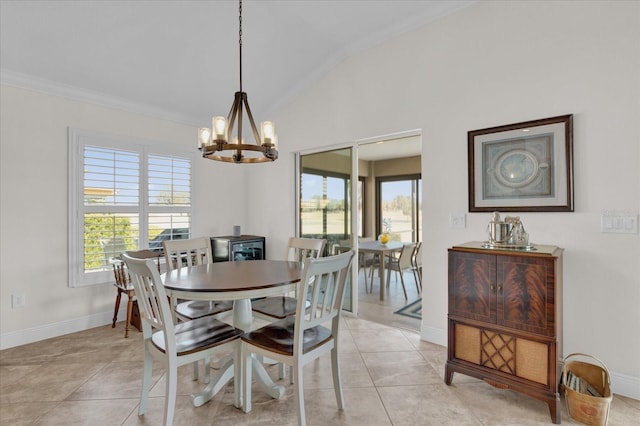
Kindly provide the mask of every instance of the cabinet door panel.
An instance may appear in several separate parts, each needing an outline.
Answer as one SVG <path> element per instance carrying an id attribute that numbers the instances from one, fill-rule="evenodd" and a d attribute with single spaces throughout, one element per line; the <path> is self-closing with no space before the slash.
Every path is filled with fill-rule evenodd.
<path id="1" fill-rule="evenodd" d="M 496 311 L 495 307 L 496 299 L 495 291 L 496 265 L 495 256 L 478 254 L 462 253 L 450 253 L 449 270 L 449 313 L 463 317 L 488 322 L 495 323 L 496 317 Z"/>
<path id="2" fill-rule="evenodd" d="M 512 257 L 502 256 L 497 258 L 498 306 L 498 323 L 505 326 L 534 333 L 552 336 L 554 332 L 553 303 L 553 279 L 549 280 L 549 268 L 553 267 L 552 263 L 542 259 L 531 259 L 520 257 Z"/>

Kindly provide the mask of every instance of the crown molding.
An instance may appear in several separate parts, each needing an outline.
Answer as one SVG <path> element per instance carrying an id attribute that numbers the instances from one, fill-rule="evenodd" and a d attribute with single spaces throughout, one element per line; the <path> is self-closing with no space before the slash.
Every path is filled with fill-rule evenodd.
<path id="1" fill-rule="evenodd" d="M 153 118 L 170 121 L 191 126 L 198 127 L 198 120 L 193 117 L 153 107 L 149 105 L 138 103 L 125 99 L 61 83 L 35 76 L 1 68 L 0 71 L 0 84 L 38 92 L 45 94 L 63 97 L 76 101 L 89 103 L 104 107 L 146 116 Z"/>

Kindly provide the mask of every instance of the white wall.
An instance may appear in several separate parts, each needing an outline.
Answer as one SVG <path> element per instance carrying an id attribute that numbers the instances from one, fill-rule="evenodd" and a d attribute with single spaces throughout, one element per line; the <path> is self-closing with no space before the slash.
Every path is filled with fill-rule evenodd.
<path id="1" fill-rule="evenodd" d="M 470 240 L 484 240 L 489 213 L 467 213 L 467 229 L 449 229 L 449 213 L 468 212 L 466 131 L 565 114 L 574 114 L 575 213 L 524 213 L 520 215 L 534 243 L 554 244 L 564 248 L 564 353 L 583 352 L 600 357 L 613 372 L 613 391 L 640 398 L 640 236 L 600 233 L 600 212 L 611 209 L 639 211 L 640 205 L 640 2 L 499 2 L 483 1 L 422 29 L 365 52 L 344 62 L 276 116 L 282 159 L 275 168 L 246 171 L 251 174 L 249 209 L 263 214 L 250 216 L 249 223 L 272 239 L 283 239 L 293 231 L 294 215 L 293 197 L 287 197 L 274 204 L 271 188 L 277 187 L 280 193 L 293 193 L 293 168 L 285 150 L 295 151 L 418 128 L 423 132 L 422 172 L 424 208 L 424 294 L 422 338 L 442 344 L 446 344 L 447 284 L 447 247 Z"/>
<path id="2" fill-rule="evenodd" d="M 81 128 L 118 135 L 196 147 L 196 129 L 192 127 L 40 93 L 3 85 L 0 91 L 0 158 L 1 162 L 0 267 L 0 349 L 108 323 L 113 315 L 115 292 L 112 283 L 84 288 L 68 288 L 67 272 L 67 126 Z M 234 224 L 245 221 L 245 196 L 231 185 L 235 180 L 242 189 L 246 178 L 244 171 L 235 165 L 218 163 L 212 168 L 211 161 L 198 158 L 194 172 L 194 196 L 201 204 L 194 220 L 194 235 L 230 235 Z M 11 309 L 11 294 L 26 295 L 26 307 Z M 123 320 L 126 312 L 124 299 L 120 316 Z"/>

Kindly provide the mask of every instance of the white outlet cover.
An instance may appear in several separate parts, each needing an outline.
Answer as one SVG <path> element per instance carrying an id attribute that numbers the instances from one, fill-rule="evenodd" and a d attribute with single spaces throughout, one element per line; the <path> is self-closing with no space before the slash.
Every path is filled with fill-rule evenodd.
<path id="1" fill-rule="evenodd" d="M 464 229 L 466 226 L 466 214 L 464 213 L 452 213 L 449 218 L 450 226 L 450 228 L 455 229 Z"/>

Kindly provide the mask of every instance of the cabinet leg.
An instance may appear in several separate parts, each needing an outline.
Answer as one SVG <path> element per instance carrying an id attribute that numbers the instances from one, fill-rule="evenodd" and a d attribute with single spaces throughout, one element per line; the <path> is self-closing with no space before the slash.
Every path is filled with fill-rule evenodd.
<path id="1" fill-rule="evenodd" d="M 556 397 L 554 401 L 547 401 L 550 413 L 551 418 L 554 424 L 561 424 L 561 405 L 560 399 L 558 394 L 556 394 Z"/>
<path id="2" fill-rule="evenodd" d="M 451 385 L 453 377 L 454 372 L 450 369 L 448 365 L 445 365 L 445 382 L 447 385 Z"/>

